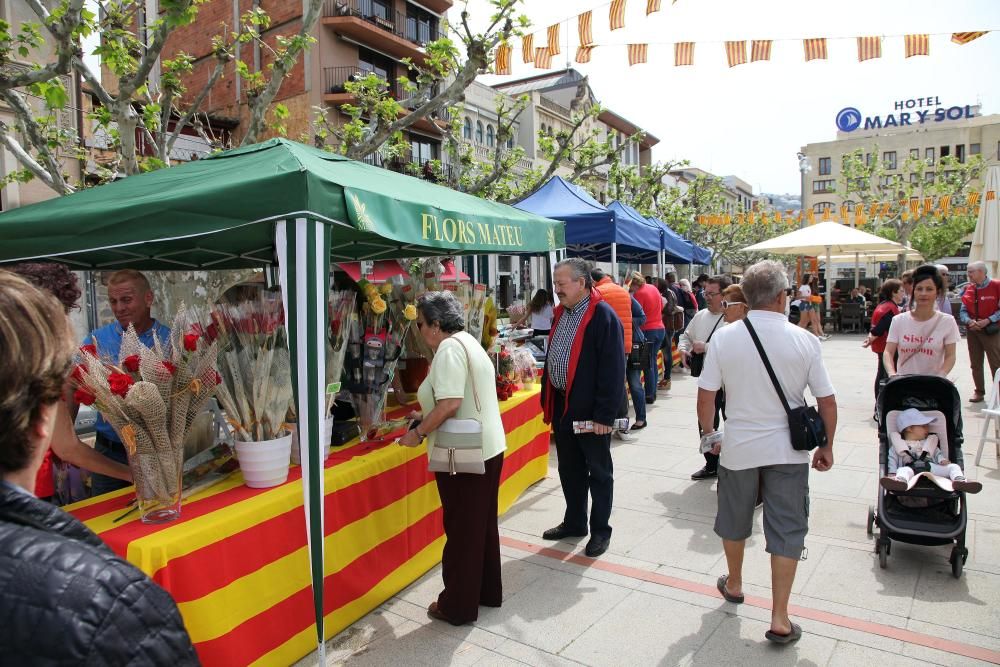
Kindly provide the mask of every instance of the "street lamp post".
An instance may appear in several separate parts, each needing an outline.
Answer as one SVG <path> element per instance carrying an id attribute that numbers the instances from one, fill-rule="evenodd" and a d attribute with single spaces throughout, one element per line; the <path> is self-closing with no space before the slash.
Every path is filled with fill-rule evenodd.
<path id="1" fill-rule="evenodd" d="M 805 200 L 806 188 L 806 175 L 812 168 L 811 163 L 808 156 L 801 152 L 798 152 L 797 155 L 800 174 L 800 207 L 803 217 L 799 227 L 804 227 L 805 225 L 806 204 Z"/>

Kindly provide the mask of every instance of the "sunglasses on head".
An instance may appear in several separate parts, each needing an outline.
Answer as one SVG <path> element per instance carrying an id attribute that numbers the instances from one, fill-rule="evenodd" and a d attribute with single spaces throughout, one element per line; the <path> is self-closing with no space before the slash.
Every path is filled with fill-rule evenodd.
<path id="1" fill-rule="evenodd" d="M 732 305 L 739 305 L 746 306 L 745 302 L 731 301 L 723 300 L 722 302 L 722 306 L 723 308 L 727 308 Z"/>

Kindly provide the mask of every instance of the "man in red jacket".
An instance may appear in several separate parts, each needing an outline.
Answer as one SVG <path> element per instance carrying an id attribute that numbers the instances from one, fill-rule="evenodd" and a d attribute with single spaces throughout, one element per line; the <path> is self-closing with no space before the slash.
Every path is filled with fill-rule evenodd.
<path id="1" fill-rule="evenodd" d="M 968 347 L 975 389 L 973 395 L 969 400 L 974 403 L 983 402 L 985 395 L 985 382 L 983 370 L 984 355 L 989 364 L 992 380 L 1000 366 L 1000 336 L 998 332 L 1000 317 L 1000 280 L 988 278 L 986 263 L 979 261 L 975 261 L 968 264 L 967 270 L 970 282 L 963 293 L 960 314 L 960 322 L 966 326 Z"/>

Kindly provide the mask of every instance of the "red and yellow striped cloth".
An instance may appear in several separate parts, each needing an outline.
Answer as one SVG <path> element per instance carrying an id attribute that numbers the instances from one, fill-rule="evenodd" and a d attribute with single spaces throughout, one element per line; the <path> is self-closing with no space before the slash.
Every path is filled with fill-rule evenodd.
<path id="1" fill-rule="evenodd" d="M 203 665 L 291 664 L 316 648 L 304 518 L 300 468 L 293 467 L 287 483 L 271 489 L 249 489 L 238 474 L 185 501 L 179 521 L 161 525 L 142 524 L 135 515 L 115 524 L 133 493 L 130 488 L 65 508 L 100 535 L 112 549 L 151 576 L 175 598 Z M 326 541 L 325 588 L 326 636 L 332 637 L 439 563 L 444 542 L 440 502 L 432 475 L 427 470 L 426 449 L 356 443 L 334 451 L 326 463 L 325 495 Z M 543 421 L 537 388 L 531 388 L 501 404 L 503 424 L 508 436 L 499 497 L 500 512 L 506 511 L 529 485 L 545 477 L 548 468 L 549 430 Z"/>

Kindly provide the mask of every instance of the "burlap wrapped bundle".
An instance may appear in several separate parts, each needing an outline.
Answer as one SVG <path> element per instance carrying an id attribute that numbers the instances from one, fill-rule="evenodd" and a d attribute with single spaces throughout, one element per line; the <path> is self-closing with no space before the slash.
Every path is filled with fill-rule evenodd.
<path id="1" fill-rule="evenodd" d="M 131 388 L 125 400 L 126 409 L 131 421 L 120 433 L 126 445 L 132 451 L 128 441 L 130 429 L 134 439 L 134 450 L 130 457 L 138 496 L 142 500 L 155 500 L 167 505 L 175 503 L 179 496 L 182 464 L 183 442 L 175 446 L 169 436 L 167 426 L 167 407 L 154 384 L 140 381 Z"/>

